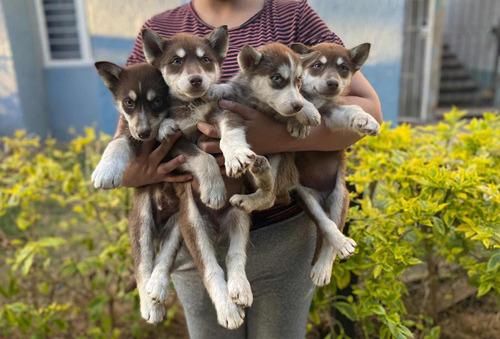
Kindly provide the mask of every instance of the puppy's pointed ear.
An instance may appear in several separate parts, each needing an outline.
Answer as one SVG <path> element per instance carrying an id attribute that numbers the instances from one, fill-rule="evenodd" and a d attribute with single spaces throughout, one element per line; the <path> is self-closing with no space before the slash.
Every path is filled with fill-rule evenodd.
<path id="1" fill-rule="evenodd" d="M 363 43 L 349 50 L 349 54 L 352 61 L 356 70 L 359 70 L 364 63 L 367 59 L 369 55 L 371 44 L 369 43 Z"/>
<path id="2" fill-rule="evenodd" d="M 302 64 L 303 69 L 307 68 L 315 62 L 320 56 L 321 55 L 320 52 L 316 51 L 308 54 L 302 55 L 299 58 Z"/>
<path id="3" fill-rule="evenodd" d="M 261 62 L 262 58 L 262 54 L 252 47 L 248 45 L 245 45 L 241 50 L 238 55 L 238 62 L 240 69 L 244 72 L 259 64 Z"/>
<path id="4" fill-rule="evenodd" d="M 290 47 L 293 51 L 299 54 L 307 54 L 311 52 L 310 48 L 303 44 L 299 43 L 293 43 Z"/>
<path id="5" fill-rule="evenodd" d="M 121 75 L 123 71 L 121 67 L 113 63 L 105 61 L 97 62 L 96 61 L 95 66 L 99 75 L 103 81 L 106 86 L 110 89 L 115 88 L 118 84 Z"/>
<path id="6" fill-rule="evenodd" d="M 226 25 L 224 25 L 214 29 L 211 34 L 206 37 L 206 39 L 208 42 L 215 50 L 220 59 L 224 59 L 226 57 L 229 45 L 229 40 L 228 29 Z"/>
<path id="7" fill-rule="evenodd" d="M 142 42 L 144 54 L 148 63 L 152 64 L 161 56 L 165 49 L 166 41 L 156 33 L 154 31 L 147 29 L 142 29 Z"/>

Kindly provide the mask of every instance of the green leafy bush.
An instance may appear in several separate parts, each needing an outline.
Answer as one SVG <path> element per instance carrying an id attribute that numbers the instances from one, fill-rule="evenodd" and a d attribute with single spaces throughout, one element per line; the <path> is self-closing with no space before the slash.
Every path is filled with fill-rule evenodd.
<path id="1" fill-rule="evenodd" d="M 456 276 L 466 272 L 472 285 L 478 287 L 478 298 L 492 289 L 500 297 L 500 138 L 500 120 L 498 114 L 486 113 L 482 119 L 460 120 L 464 113 L 454 110 L 445 116 L 445 121 L 437 125 L 413 128 L 405 124 L 393 130 L 384 125 L 379 137 L 367 138 L 356 144 L 348 158 L 350 175 L 347 180 L 356 187 L 352 197 L 360 205 L 349 209 L 351 223 L 350 236 L 358 242 L 358 249 L 355 255 L 344 263 L 335 265 L 333 273 L 336 283 L 317 293 L 323 298 L 335 298 L 334 307 L 350 318 L 360 321 L 366 338 L 373 333 L 377 338 L 399 338 L 412 337 L 412 333 L 418 332 L 429 338 L 438 338 L 440 328 L 434 327 L 437 317 L 439 285 L 443 266 L 453 267 Z M 413 266 L 425 262 L 429 292 L 428 310 L 420 315 L 408 315 L 402 297 L 409 292 L 400 278 Z M 358 300 L 335 300 L 336 286 L 344 287 L 349 283 L 350 271 L 360 276 L 360 281 L 353 289 Z M 317 297 L 315 305 L 324 306 Z"/>
<path id="2" fill-rule="evenodd" d="M 500 118 L 493 114 L 485 114 L 483 120 L 461 121 L 461 113 L 454 111 L 446 116 L 446 121 L 436 126 L 414 128 L 404 125 L 392 130 L 385 125 L 379 138 L 366 138 L 357 144 L 349 156 L 350 182 L 357 187 L 353 197 L 360 205 L 350 209 L 351 235 L 358 243 L 357 253 L 346 262 L 334 264 L 332 284 L 318 290 L 310 313 L 311 327 L 329 321 L 328 316 L 332 307 L 361 324 L 365 337 L 404 338 L 418 332 L 429 338 L 437 338 L 439 333 L 432 307 L 421 315 L 407 314 L 402 298 L 409 292 L 401 278 L 412 266 L 426 264 L 431 303 L 436 302 L 442 264 L 453 267 L 455 274 L 466 273 L 471 284 L 478 287 L 478 297 L 492 290 L 500 296 L 499 273 L 500 259 L 499 226 Z M 132 269 L 126 218 L 130 203 L 130 190 L 97 191 L 92 187 L 89 177 L 110 137 L 105 135 L 96 136 L 91 128 L 65 146 L 50 139 L 43 142 L 18 131 L 14 138 L 2 137 L 0 156 L 0 260 L 0 337 L 22 338 L 77 337 L 107 338 L 122 336 L 147 337 L 154 331 L 164 332 L 176 314 L 177 306 L 172 307 L 166 322 L 159 328 L 146 325 L 140 318 L 136 293 L 124 294 Z M 361 276 L 354 288 L 355 299 L 335 297 L 336 290 L 349 284 L 351 272 Z M 343 336 L 342 332 L 330 336 Z"/>

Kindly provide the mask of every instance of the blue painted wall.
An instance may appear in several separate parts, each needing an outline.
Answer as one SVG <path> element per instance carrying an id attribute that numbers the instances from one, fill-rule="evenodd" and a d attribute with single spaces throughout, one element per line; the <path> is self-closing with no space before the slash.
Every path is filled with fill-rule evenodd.
<path id="1" fill-rule="evenodd" d="M 353 1 L 337 0 L 309 0 L 308 2 L 328 25 L 330 29 L 340 37 L 348 48 L 353 47 L 361 43 L 370 42 L 372 46 L 369 58 L 361 71 L 376 90 L 381 100 L 384 120 L 396 123 L 398 118 L 399 90 L 403 44 L 403 28 L 405 16 L 405 1 L 399 0 L 357 0 Z"/>

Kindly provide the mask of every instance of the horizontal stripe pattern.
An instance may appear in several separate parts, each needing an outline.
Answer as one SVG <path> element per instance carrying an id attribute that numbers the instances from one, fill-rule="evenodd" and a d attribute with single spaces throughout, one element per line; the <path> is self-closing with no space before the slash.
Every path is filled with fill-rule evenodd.
<path id="1" fill-rule="evenodd" d="M 226 82 L 238 72 L 237 56 L 242 47 L 247 44 L 256 47 L 272 42 L 279 42 L 288 46 L 296 41 L 308 45 L 313 45 L 320 42 L 332 42 L 343 45 L 341 39 L 331 31 L 312 8 L 308 5 L 306 0 L 296 1 L 282 1 L 268 0 L 261 11 L 240 26 L 229 30 L 230 40 L 228 53 L 223 66 L 221 81 Z M 164 12 L 153 17 L 144 24 L 143 28 L 151 29 L 167 39 L 180 32 L 203 36 L 207 35 L 215 28 L 200 20 L 191 2 L 177 8 Z M 127 65 L 145 61 L 142 47 L 141 34 L 139 33 L 134 45 L 132 53 L 127 61 Z"/>

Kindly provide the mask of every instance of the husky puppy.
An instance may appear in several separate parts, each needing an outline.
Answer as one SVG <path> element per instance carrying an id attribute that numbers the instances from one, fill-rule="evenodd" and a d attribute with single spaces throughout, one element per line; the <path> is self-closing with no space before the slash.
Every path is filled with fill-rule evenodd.
<path id="1" fill-rule="evenodd" d="M 121 114 L 120 118 L 124 122 L 117 138 L 108 145 L 100 161 L 92 175 L 92 180 L 97 188 L 114 188 L 120 185 L 124 171 L 130 159 L 138 154 L 142 142 L 155 139 L 162 141 L 169 138 L 175 131 L 166 119 L 171 106 L 169 88 L 165 83 L 161 74 L 156 68 L 146 63 L 138 64 L 123 68 L 109 62 L 97 62 L 96 67 L 101 78 L 113 94 L 115 105 Z M 153 270 L 153 261 L 160 240 L 165 239 L 162 248 L 165 248 L 162 264 L 170 269 L 181 239 L 177 224 L 179 205 L 174 185 L 169 183 L 160 183 L 134 189 L 133 205 L 129 217 L 129 226 L 134 263 L 135 276 L 141 301 L 141 314 L 149 323 L 161 322 L 165 313 L 164 305 L 153 301 L 148 294 L 148 283 Z M 182 172 L 191 172 L 200 184 L 200 199 L 207 205 L 219 208 L 225 204 L 225 187 L 216 162 L 212 156 L 202 151 L 186 139 L 181 137 L 170 152 L 174 157 L 182 153 L 187 161 L 178 168 Z M 156 282 L 168 286 L 169 277 L 163 275 L 161 280 Z M 164 301 L 168 289 L 163 294 Z"/>
<path id="2" fill-rule="evenodd" d="M 161 71 L 165 81 L 171 90 L 170 117 L 164 120 L 171 125 L 171 130 L 180 129 L 185 137 L 195 145 L 201 134 L 196 126 L 199 121 L 204 121 L 212 124 L 219 128 L 222 138 L 230 144 L 230 149 L 224 152 L 227 168 L 232 176 L 237 177 L 247 172 L 257 185 L 257 190 L 270 190 L 273 184 L 269 163 L 265 157 L 259 156 L 251 151 L 245 139 L 244 121 L 233 113 L 222 114 L 215 101 L 207 100 L 205 96 L 211 86 L 219 81 L 222 63 L 227 53 L 229 39 L 226 25 L 216 29 L 205 38 L 180 33 L 169 39 L 164 39 L 151 30 L 142 30 L 143 48 L 147 61 Z M 253 295 L 245 272 L 246 258 L 246 248 L 250 226 L 250 215 L 243 210 L 230 205 L 217 211 L 201 203 L 189 184 L 175 185 L 180 202 L 179 226 L 183 238 L 200 272 L 209 295 L 214 303 L 219 323 L 226 328 L 233 329 L 239 327 L 243 322 L 244 314 L 243 307 L 250 307 L 253 301 Z M 169 288 L 163 282 L 168 269 L 159 259 L 147 286 L 153 301 L 162 302 L 165 288 Z M 210 234 L 213 229 L 217 235 L 229 234 L 229 249 L 226 257 L 227 273 L 227 284 L 222 267 L 218 264 L 212 241 L 214 235 Z M 246 189 L 242 177 L 240 180 L 226 179 L 226 187 L 229 195 L 246 193 Z M 265 209 L 273 206 L 274 200 L 262 200 L 255 205 L 255 209 Z M 158 259 L 168 256 L 162 248 Z M 206 165 L 200 160 L 198 167 L 202 168 Z"/>
<path id="3" fill-rule="evenodd" d="M 299 56 L 286 46 L 278 43 L 272 43 L 256 49 L 248 45 L 244 46 L 238 56 L 240 71 L 229 83 L 212 86 L 206 97 L 217 99 L 226 97 L 251 107 L 286 125 L 289 132 L 293 137 L 304 138 L 309 134 L 311 126 L 319 125 L 321 121 L 321 116 L 313 104 L 304 98 L 300 92 L 302 70 L 314 62 L 319 55 L 317 52 Z M 248 212 L 254 211 L 258 202 L 267 199 L 285 204 L 290 203 L 289 191 L 298 183 L 298 173 L 295 166 L 292 153 L 284 153 L 268 156 L 275 185 L 272 191 L 260 192 L 250 195 L 233 195 L 230 200 L 232 204 L 239 207 Z M 238 172 L 239 168 L 232 168 L 231 157 L 227 158 L 225 154 L 231 154 L 231 141 L 221 137 L 220 146 L 226 158 L 226 168 L 229 174 Z M 229 114 L 226 110 L 222 114 Z"/>
<path id="4" fill-rule="evenodd" d="M 346 156 L 345 150 L 333 152 L 300 152 L 296 154 L 296 165 L 302 173 L 313 173 L 309 176 L 300 178 L 301 185 L 297 187 L 298 196 L 300 201 L 321 231 L 318 244 L 319 256 L 312 269 L 311 276 L 316 285 L 323 286 L 330 282 L 332 266 L 337 254 L 341 259 L 349 257 L 354 251 L 357 244 L 353 240 L 345 236 L 341 232 L 346 220 L 349 203 L 349 194 L 345 185 Z M 365 43 L 348 50 L 340 45 L 329 43 L 322 43 L 311 47 L 300 44 L 294 44 L 290 47 L 299 54 L 308 54 L 312 52 L 319 52 L 321 56 L 316 61 L 304 70 L 302 77 L 303 85 L 301 91 L 305 98 L 312 101 L 318 109 L 327 127 L 332 130 L 345 129 L 355 131 L 362 136 L 369 135 L 378 135 L 380 126 L 377 121 L 360 107 L 356 105 L 341 105 L 342 97 L 348 94 L 352 77 L 361 67 L 368 57 L 371 44 Z M 330 179 L 330 185 L 318 187 L 315 182 L 327 183 Z M 331 179 L 331 173 L 336 173 L 335 177 Z"/>

